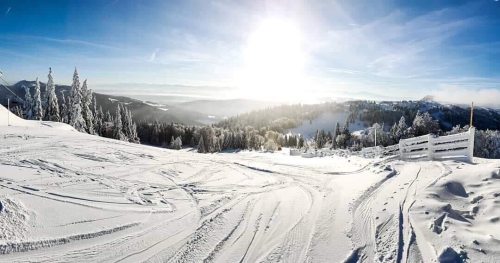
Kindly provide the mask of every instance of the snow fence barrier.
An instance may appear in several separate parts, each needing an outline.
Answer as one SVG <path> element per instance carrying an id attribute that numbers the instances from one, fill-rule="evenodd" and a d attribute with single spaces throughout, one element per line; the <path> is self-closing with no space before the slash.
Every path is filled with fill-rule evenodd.
<path id="1" fill-rule="evenodd" d="M 471 127 L 467 132 L 444 136 L 437 137 L 430 134 L 412 138 L 400 140 L 398 145 L 400 158 L 404 160 L 419 159 L 423 158 L 431 160 L 436 160 L 458 158 L 464 158 L 471 162 L 472 162 L 474 145 L 475 127 Z"/>

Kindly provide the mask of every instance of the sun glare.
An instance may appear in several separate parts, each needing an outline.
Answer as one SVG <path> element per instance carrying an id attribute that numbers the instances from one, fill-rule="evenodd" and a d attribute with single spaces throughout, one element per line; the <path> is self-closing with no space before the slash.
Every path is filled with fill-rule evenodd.
<path id="1" fill-rule="evenodd" d="M 305 56 L 302 47 L 302 37 L 301 33 L 298 29 L 291 21 L 276 19 L 268 19 L 261 22 L 249 36 L 243 53 L 244 63 L 245 63 L 239 78 L 239 86 L 241 90 L 241 95 L 254 98 L 265 99 L 279 99 L 291 100 L 297 96 L 304 81 L 304 76 L 303 72 Z"/>

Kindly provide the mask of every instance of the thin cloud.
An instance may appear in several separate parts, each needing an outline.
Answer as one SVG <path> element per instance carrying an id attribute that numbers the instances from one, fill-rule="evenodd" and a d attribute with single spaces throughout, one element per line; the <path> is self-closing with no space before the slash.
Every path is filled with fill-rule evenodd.
<path id="1" fill-rule="evenodd" d="M 476 105 L 489 107 L 500 108 L 500 90 L 491 88 L 492 89 L 481 89 L 473 90 L 464 88 L 456 87 L 448 86 L 450 87 L 444 87 L 439 89 L 432 94 L 437 101 L 448 103 L 461 104 L 470 104 L 472 101 Z"/>
<path id="2" fill-rule="evenodd" d="M 8 15 L 10 12 L 12 8 L 10 7 L 9 6 L 6 10 L 5 15 Z"/>
<path id="3" fill-rule="evenodd" d="M 157 49 L 155 49 L 152 53 L 149 58 L 149 62 L 154 62 L 156 59 L 159 51 L 160 51 L 157 47 Z"/>
<path id="4" fill-rule="evenodd" d="M 75 45 L 102 49 L 115 50 L 119 49 L 119 48 L 115 46 L 82 40 L 74 39 L 63 39 L 47 37 L 31 35 L 9 35 L 5 36 L 2 36 L 1 38 L 15 41 L 26 40 L 31 40 L 38 41 L 49 42 L 67 45 Z"/>

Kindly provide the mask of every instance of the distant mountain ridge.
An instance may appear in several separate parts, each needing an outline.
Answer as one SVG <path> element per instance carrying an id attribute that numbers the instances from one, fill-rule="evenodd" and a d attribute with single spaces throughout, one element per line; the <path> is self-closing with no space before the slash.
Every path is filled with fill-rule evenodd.
<path id="1" fill-rule="evenodd" d="M 232 117 L 217 124 L 218 126 L 228 128 L 243 128 L 247 126 L 251 126 L 257 129 L 268 128 L 285 133 L 289 131 L 302 134 L 309 138 L 313 136 L 318 128 L 333 132 L 337 122 L 342 126 L 348 121 L 350 125 L 350 130 L 362 129 L 375 123 L 384 124 L 386 131 L 404 115 L 408 126 L 410 126 L 418 111 L 428 112 L 434 119 L 438 120 L 442 130 L 447 131 L 458 125 L 462 126 L 469 125 L 470 119 L 470 106 L 444 105 L 427 98 L 426 100 L 410 101 L 385 101 L 377 102 L 360 100 L 334 103 L 330 102 L 318 104 L 306 104 L 284 105 L 251 112 Z M 483 107 L 475 107 L 473 125 L 480 130 L 500 130 L 500 110 Z"/>
<path id="2" fill-rule="evenodd" d="M 135 122 L 140 122 L 144 121 L 149 122 L 157 121 L 171 123 L 169 122 L 180 123 L 187 125 L 198 125 L 202 124 L 199 120 L 203 119 L 206 115 L 194 111 L 169 105 L 164 105 L 160 108 L 139 100 L 123 96 L 116 96 L 98 93 L 95 93 L 97 104 L 102 107 L 105 114 L 108 111 L 113 114 L 116 110 L 116 106 L 118 102 L 125 104 L 131 111 Z M 25 96 L 24 86 L 29 87 L 32 94 L 35 81 L 22 80 L 9 87 L 15 94 L 21 98 Z M 0 103 L 6 106 L 8 97 L 11 101 L 11 107 L 21 103 L 18 99 L 5 88 L 0 87 Z M 62 92 L 69 95 L 70 86 L 66 85 L 56 85 L 56 93 L 59 98 Z M 42 94 L 45 92 L 46 87 L 45 83 L 40 82 L 40 86 Z"/>
<path id="3" fill-rule="evenodd" d="M 428 112 L 439 122 L 443 130 L 448 130 L 457 125 L 468 125 L 470 116 L 470 106 L 464 105 L 443 104 L 434 101 L 430 95 L 421 100 L 411 101 L 382 101 L 378 102 L 358 100 L 342 102 L 330 102 L 315 104 L 306 104 L 284 105 L 274 102 L 241 99 L 223 100 L 197 100 L 169 105 L 135 99 L 124 96 L 118 96 L 96 93 L 97 104 L 102 106 L 104 112 L 109 111 L 114 114 L 118 102 L 125 104 L 131 111 L 136 122 L 150 122 L 157 121 L 167 123 L 181 123 L 187 125 L 203 125 L 216 123 L 222 126 L 253 126 L 257 128 L 261 125 L 283 126 L 284 130 L 290 130 L 301 127 L 306 121 L 311 123 L 325 113 L 334 112 L 343 112 L 351 122 L 365 123 L 370 125 L 376 122 L 383 123 L 388 127 L 404 116 L 410 125 L 417 111 Z M 500 130 L 500 110 L 486 107 L 474 107 L 474 125 L 479 129 Z M 32 93 L 35 82 L 23 80 L 9 87 L 17 96 L 24 98 L 24 86 L 30 87 Z M 17 98 L 4 88 L 0 87 L 0 103 L 6 106 L 9 97 L 12 105 L 19 103 Z M 56 93 L 59 97 L 61 92 L 68 93 L 71 86 L 63 85 L 56 85 Z M 346 117 L 332 120 L 332 129 L 337 121 L 345 122 Z M 41 91 L 45 93 L 45 83 L 40 82 Z"/>
<path id="4" fill-rule="evenodd" d="M 231 117 L 248 112 L 280 105 L 280 103 L 276 102 L 261 101 L 257 100 L 243 99 L 229 99 L 225 100 L 198 100 L 176 104 L 177 107 L 185 109 L 189 109 L 212 116 L 217 120 L 221 120 L 226 118 Z"/>

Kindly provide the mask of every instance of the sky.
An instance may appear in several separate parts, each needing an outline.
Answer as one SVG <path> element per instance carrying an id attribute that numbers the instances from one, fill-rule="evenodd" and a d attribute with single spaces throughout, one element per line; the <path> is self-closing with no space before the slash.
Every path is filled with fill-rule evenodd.
<path id="1" fill-rule="evenodd" d="M 44 82 L 50 66 L 53 70 L 56 83 L 70 84 L 74 67 L 95 91 L 137 95 L 187 95 L 196 98 L 246 98 L 306 102 L 328 100 L 335 97 L 378 99 L 419 99 L 427 95 L 432 95 L 442 102 L 468 103 L 473 99 L 477 104 L 500 106 L 500 4 L 499 0 L 383 1 L 340 0 L 336 1 L 180 1 L 103 0 L 42 1 L 0 0 L 0 69 L 9 82 L 39 77 Z"/>

